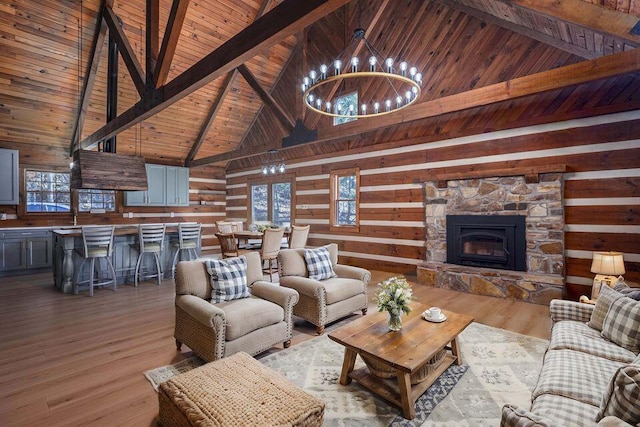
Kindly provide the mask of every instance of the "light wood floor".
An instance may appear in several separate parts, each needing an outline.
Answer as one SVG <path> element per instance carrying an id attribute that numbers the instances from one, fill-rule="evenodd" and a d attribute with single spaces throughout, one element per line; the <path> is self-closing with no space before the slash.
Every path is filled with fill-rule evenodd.
<path id="1" fill-rule="evenodd" d="M 158 409 L 157 396 L 143 375 L 144 371 L 181 360 L 188 349 L 183 346 L 182 353 L 176 351 L 173 338 L 174 310 L 173 306 L 174 288 L 173 279 L 165 280 L 160 287 L 151 281 L 142 283 L 138 288 L 122 286 L 115 292 L 109 289 L 99 289 L 92 299 L 86 293 L 75 296 L 62 294 L 52 286 L 51 273 L 0 279 L 0 426 L 55 426 L 104 425 L 154 426 Z M 472 315 L 478 322 L 524 334 L 548 339 L 550 326 L 548 307 L 467 294 L 415 285 L 415 294 L 421 302 Z M 316 336 L 314 326 L 296 318 L 293 345 Z M 369 295 L 373 295 L 375 283 L 393 274 L 375 271 Z M 270 351 L 282 351 L 280 346 Z M 376 310 L 372 302 L 369 310 Z"/>

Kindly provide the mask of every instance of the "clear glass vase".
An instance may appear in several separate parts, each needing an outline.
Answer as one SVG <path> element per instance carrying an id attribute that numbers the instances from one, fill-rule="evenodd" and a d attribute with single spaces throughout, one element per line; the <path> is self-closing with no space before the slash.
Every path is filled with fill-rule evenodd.
<path id="1" fill-rule="evenodd" d="M 402 313 L 398 314 L 394 314 L 390 312 L 388 314 L 388 326 L 391 331 L 398 331 L 402 329 L 402 320 L 401 315 Z"/>

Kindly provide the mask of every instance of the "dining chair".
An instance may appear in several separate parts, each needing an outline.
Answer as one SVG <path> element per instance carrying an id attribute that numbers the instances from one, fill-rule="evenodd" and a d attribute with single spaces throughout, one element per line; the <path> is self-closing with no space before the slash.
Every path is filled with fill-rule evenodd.
<path id="1" fill-rule="evenodd" d="M 216 221 L 216 225 L 219 233 L 233 233 L 234 231 L 233 225 L 231 222 L 225 221 Z"/>
<path id="2" fill-rule="evenodd" d="M 236 237 L 233 233 L 215 233 L 216 237 L 217 237 L 221 247 L 221 251 L 223 258 L 236 257 L 240 255 L 244 254 L 251 251 L 239 249 Z"/>
<path id="3" fill-rule="evenodd" d="M 273 272 L 278 270 L 278 264 L 277 257 L 280 250 L 280 246 L 285 232 L 284 228 L 268 228 L 264 230 L 261 249 L 261 258 L 264 266 L 264 262 L 267 261 L 267 268 L 263 268 L 263 272 L 268 272 L 270 276 L 270 281 L 273 282 Z M 274 271 L 273 261 L 275 261 L 275 269 Z"/>
<path id="4" fill-rule="evenodd" d="M 304 226 L 300 226 L 292 225 L 289 237 L 289 248 L 293 249 L 298 248 L 303 248 L 306 246 L 310 229 L 310 225 Z"/>

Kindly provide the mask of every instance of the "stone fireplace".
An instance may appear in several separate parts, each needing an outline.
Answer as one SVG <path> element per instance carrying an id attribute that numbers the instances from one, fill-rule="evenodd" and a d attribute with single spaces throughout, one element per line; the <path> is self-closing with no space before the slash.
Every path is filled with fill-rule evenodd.
<path id="1" fill-rule="evenodd" d="M 423 284 L 477 294 L 518 299 L 530 302 L 545 304 L 554 298 L 562 298 L 564 286 L 564 218 L 562 194 L 563 187 L 562 173 L 551 172 L 537 175 L 503 176 L 485 176 L 477 178 L 428 181 L 425 185 L 426 257 L 424 264 L 418 267 L 418 281 Z M 518 223 L 524 225 L 524 239 L 518 249 L 522 252 L 520 261 L 505 261 L 516 248 L 507 246 L 510 233 L 515 233 Z M 463 259 L 455 259 L 456 252 Z M 463 235 L 452 236 L 456 231 Z"/>

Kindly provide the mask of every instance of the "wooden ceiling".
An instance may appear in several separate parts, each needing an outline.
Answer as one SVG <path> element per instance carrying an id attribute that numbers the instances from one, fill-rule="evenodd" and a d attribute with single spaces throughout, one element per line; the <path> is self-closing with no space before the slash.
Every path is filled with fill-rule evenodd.
<path id="1" fill-rule="evenodd" d="M 218 70 L 190 93 L 118 134 L 118 153 L 143 155 L 150 161 L 175 164 L 204 164 L 216 159 L 223 165 L 235 158 L 234 168 L 260 163 L 259 157 L 249 157 L 279 146 L 282 137 L 290 133 L 293 120 L 304 117 L 309 128 L 328 129 L 331 123 L 303 112 L 299 98 L 299 78 L 304 62 L 329 59 L 343 48 L 357 25 L 368 27 L 367 38 L 380 48 L 411 58 L 424 72 L 426 84 L 421 103 L 605 56 L 633 50 L 640 42 L 640 37 L 628 33 L 640 15 L 640 2 L 563 0 L 559 1 L 444 0 L 419 2 L 406 0 L 354 0 L 321 18 L 324 13 L 307 14 L 307 23 L 322 18 L 306 29 L 278 30 L 274 36 L 253 47 L 237 43 L 235 51 L 218 57 Z M 0 147 L 30 149 L 33 163 L 66 164 L 79 107 L 79 100 L 91 55 L 102 2 L 95 0 L 49 2 L 18 0 L 0 6 Z M 141 105 L 152 105 L 181 80 L 187 81 L 200 61 L 225 44 L 244 31 L 257 38 L 258 17 L 279 8 L 264 19 L 276 25 L 276 16 L 295 15 L 289 2 L 253 0 L 176 0 L 174 19 L 180 21 L 180 7 L 184 15 L 175 50 L 168 71 L 166 87 L 140 95 L 121 54 L 118 81 L 118 115 L 141 114 Z M 631 71 L 578 88 L 572 86 L 513 100 L 508 108 L 503 104 L 478 105 L 452 119 L 449 112 L 427 122 L 405 117 L 404 135 L 420 134 L 426 127 L 450 132 L 459 121 L 477 121 L 473 125 L 480 128 L 492 120 L 492 126 L 554 112 L 563 113 L 586 103 L 596 106 L 622 100 L 637 101 L 640 95 L 639 80 Z M 146 0 L 114 0 L 111 10 L 122 22 L 122 31 L 144 76 L 146 65 Z M 106 120 L 106 47 L 102 49 L 79 140 L 85 140 L 104 128 Z M 174 1 L 157 0 L 159 46 L 162 40 Z M 298 148 L 289 155 L 295 156 L 332 150 L 332 145 L 327 143 Z M 367 129 L 379 142 L 398 138 L 397 129 Z M 328 1 L 323 7 L 334 8 L 345 2 Z M 225 68 L 224 61 L 233 57 L 235 61 Z M 243 62 L 240 72 L 232 71 Z"/>

